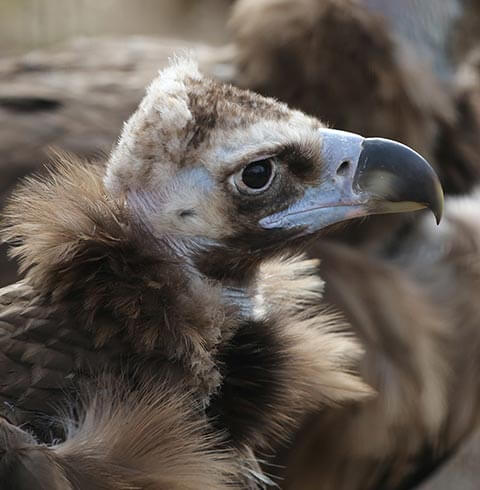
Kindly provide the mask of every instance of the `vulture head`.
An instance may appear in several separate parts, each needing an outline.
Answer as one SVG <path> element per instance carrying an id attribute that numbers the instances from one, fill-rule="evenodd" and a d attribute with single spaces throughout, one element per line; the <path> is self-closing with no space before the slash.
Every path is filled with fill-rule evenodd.
<path id="1" fill-rule="evenodd" d="M 267 256 L 298 243 L 336 223 L 371 214 L 397 212 L 429 207 L 439 220 L 441 215 L 443 199 L 440 185 L 435 173 L 422 157 L 404 145 L 380 138 L 363 138 L 355 134 L 329 129 L 317 120 L 274 100 L 204 78 L 191 61 L 179 61 L 162 72 L 151 85 L 138 110 L 125 125 L 122 136 L 108 163 L 105 181 L 106 188 L 117 198 L 122 199 L 136 221 L 141 222 L 156 239 L 169 242 L 177 252 L 203 273 L 216 277 L 242 275 Z"/>

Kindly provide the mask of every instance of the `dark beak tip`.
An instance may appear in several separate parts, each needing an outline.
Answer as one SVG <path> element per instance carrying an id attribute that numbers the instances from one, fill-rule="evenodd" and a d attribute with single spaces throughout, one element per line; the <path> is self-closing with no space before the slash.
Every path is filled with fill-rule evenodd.
<path id="1" fill-rule="evenodd" d="M 433 167 L 431 170 L 433 175 L 432 182 L 433 186 L 432 198 L 429 203 L 428 207 L 434 215 L 437 225 L 439 225 L 442 219 L 444 210 L 444 192 L 439 178 Z"/>
<path id="2" fill-rule="evenodd" d="M 429 207 L 434 215 L 436 220 L 436 224 L 439 225 L 442 219 L 444 210 L 444 194 L 441 186 L 438 181 L 437 192 L 437 197 L 434 201 Z"/>
<path id="3" fill-rule="evenodd" d="M 437 173 L 424 158 L 410 147 L 398 142 L 381 138 L 366 138 L 363 144 L 363 150 L 360 156 L 359 163 L 360 172 L 358 180 L 360 186 L 368 189 L 371 185 L 370 179 L 375 177 L 376 172 L 382 172 L 397 177 L 391 191 L 395 202 L 414 202 L 431 210 L 438 225 L 442 219 L 444 204 L 444 193 Z M 383 197 L 388 201 L 390 197 L 387 192 Z"/>

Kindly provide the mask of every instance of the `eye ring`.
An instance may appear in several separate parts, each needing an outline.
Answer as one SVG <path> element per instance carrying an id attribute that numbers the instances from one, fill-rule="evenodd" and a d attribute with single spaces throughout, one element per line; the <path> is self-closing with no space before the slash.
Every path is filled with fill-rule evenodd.
<path id="1" fill-rule="evenodd" d="M 239 192 L 246 194 L 258 194 L 266 191 L 270 186 L 274 178 L 276 169 L 275 160 L 273 157 L 269 157 L 251 162 L 245 166 L 238 172 L 234 176 L 234 183 Z"/>

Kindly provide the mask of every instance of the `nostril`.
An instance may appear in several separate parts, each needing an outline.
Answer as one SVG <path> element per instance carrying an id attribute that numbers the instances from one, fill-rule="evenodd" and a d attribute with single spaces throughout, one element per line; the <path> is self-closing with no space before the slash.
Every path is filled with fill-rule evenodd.
<path id="1" fill-rule="evenodd" d="M 185 218 L 195 216 L 195 211 L 192 209 L 186 209 L 179 211 L 179 213 L 178 213 L 181 218 Z"/>
<path id="2" fill-rule="evenodd" d="M 347 174 L 350 166 L 350 162 L 348 161 L 343 161 L 338 168 L 336 174 L 337 172 L 337 175 L 343 176 Z"/>

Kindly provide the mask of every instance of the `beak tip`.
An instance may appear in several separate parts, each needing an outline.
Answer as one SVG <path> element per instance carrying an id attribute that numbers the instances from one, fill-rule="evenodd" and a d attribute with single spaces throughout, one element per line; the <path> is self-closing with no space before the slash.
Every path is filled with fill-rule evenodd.
<path id="1" fill-rule="evenodd" d="M 435 197 L 429 207 L 434 215 L 435 216 L 436 224 L 439 225 L 443 216 L 444 206 L 444 195 L 442 187 L 437 177 L 436 187 L 435 192 Z"/>
<path id="2" fill-rule="evenodd" d="M 423 157 L 412 149 L 398 142 L 381 138 L 366 138 L 363 144 L 363 150 L 360 156 L 360 167 L 362 171 L 358 179 L 360 186 L 366 189 L 371 188 L 379 174 L 388 182 L 387 177 L 393 178 L 391 182 L 391 188 L 387 188 L 382 194 L 388 202 L 389 198 L 394 202 L 399 203 L 404 202 L 408 204 L 403 211 L 412 209 L 409 204 L 417 203 L 419 207 L 426 207 L 434 214 L 437 226 L 442 219 L 444 204 L 444 193 L 437 173 Z"/>

